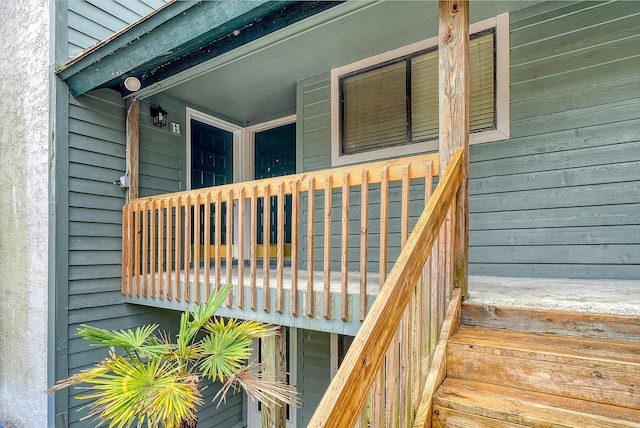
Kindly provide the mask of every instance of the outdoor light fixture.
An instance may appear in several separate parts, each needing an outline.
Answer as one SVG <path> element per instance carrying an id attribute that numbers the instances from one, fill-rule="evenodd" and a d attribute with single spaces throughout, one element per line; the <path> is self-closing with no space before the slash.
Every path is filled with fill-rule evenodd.
<path id="1" fill-rule="evenodd" d="M 129 76 L 131 77 L 127 77 L 124 81 L 124 85 L 126 89 L 132 92 L 136 92 L 137 91 L 141 88 L 141 84 L 140 80 L 135 77 Z"/>
<path id="2" fill-rule="evenodd" d="M 164 110 L 162 108 L 159 104 L 157 107 L 153 107 L 153 105 L 150 109 L 150 113 L 153 119 L 153 123 L 154 125 L 159 127 L 163 127 L 167 125 L 167 121 L 168 113 Z"/>

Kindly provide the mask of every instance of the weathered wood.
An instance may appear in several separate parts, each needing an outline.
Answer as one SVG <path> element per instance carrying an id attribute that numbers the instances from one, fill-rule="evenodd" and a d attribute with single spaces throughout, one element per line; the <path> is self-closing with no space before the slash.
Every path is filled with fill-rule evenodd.
<path id="1" fill-rule="evenodd" d="M 216 290 L 219 290 L 221 286 L 221 255 L 222 221 L 222 192 L 219 188 L 215 196 L 215 206 L 214 235 L 214 258 L 215 286 Z"/>
<path id="2" fill-rule="evenodd" d="M 387 166 L 383 167 L 381 172 L 380 197 L 380 231 L 379 235 L 380 243 L 380 264 L 379 268 L 380 272 L 380 285 L 382 286 L 386 280 L 387 274 L 387 266 L 388 250 L 387 246 L 388 232 L 388 200 L 389 178 L 389 170 Z"/>
<path id="3" fill-rule="evenodd" d="M 323 314 L 326 320 L 331 318 L 330 308 L 331 297 L 330 290 L 331 283 L 330 276 L 331 254 L 331 238 L 332 198 L 332 175 L 327 175 L 325 178 L 324 199 L 324 272 L 324 287 L 323 291 L 324 297 Z"/>
<path id="4" fill-rule="evenodd" d="M 307 283 L 307 314 L 310 318 L 314 316 L 314 247 L 314 223 L 315 201 L 315 181 L 314 177 L 310 177 L 307 182 L 308 196 L 307 223 L 308 226 L 307 231 Z"/>
<path id="5" fill-rule="evenodd" d="M 160 201 L 157 208 L 158 214 L 158 229 L 157 236 L 158 242 L 157 263 L 157 267 L 155 271 L 157 275 L 158 281 L 158 297 L 164 300 L 165 296 L 165 292 L 163 279 L 164 273 L 163 262 L 164 264 L 164 243 L 165 239 L 164 232 L 164 222 L 165 210 L 162 201 Z"/>
<path id="6" fill-rule="evenodd" d="M 460 289 L 455 289 L 448 306 L 447 313 L 429 369 L 429 373 L 422 392 L 422 398 L 419 406 L 417 410 L 413 426 L 416 428 L 427 428 L 431 426 L 431 413 L 433 396 L 439 386 L 447 375 L 447 369 L 449 364 L 446 351 L 448 340 L 458 328 L 460 324 L 460 310 L 462 294 Z"/>
<path id="7" fill-rule="evenodd" d="M 257 307 L 257 293 L 256 286 L 257 264 L 257 218 L 258 214 L 257 205 L 257 186 L 253 185 L 251 188 L 251 215 L 250 250 L 250 305 L 251 309 L 255 311 Z"/>
<path id="8" fill-rule="evenodd" d="M 227 195 L 226 216 L 226 242 L 225 253 L 226 259 L 225 263 L 226 279 L 226 284 L 232 284 L 233 248 L 233 201 L 231 196 L 231 192 L 230 188 Z M 233 295 L 233 288 L 227 299 L 226 303 L 227 307 L 232 307 Z"/>
<path id="9" fill-rule="evenodd" d="M 126 173 L 129 178 L 129 186 L 126 195 L 126 204 L 138 198 L 139 192 L 139 101 L 132 99 L 128 100 L 126 127 Z"/>
<path id="10" fill-rule="evenodd" d="M 265 185 L 263 192 L 264 196 L 263 201 L 263 266 L 263 310 L 266 312 L 270 312 L 270 288 L 269 281 L 270 277 L 269 273 L 270 269 L 270 256 L 269 252 L 270 244 L 270 196 L 271 194 L 269 186 Z"/>
<path id="11" fill-rule="evenodd" d="M 291 284 L 290 311 L 292 316 L 297 317 L 298 313 L 298 267 L 299 260 L 298 253 L 299 249 L 298 230 L 299 206 L 299 181 L 296 180 L 292 182 L 292 205 L 291 216 L 292 220 L 291 229 Z"/>
<path id="12" fill-rule="evenodd" d="M 343 176 L 342 197 L 342 213 L 341 220 L 342 224 L 341 235 L 341 318 L 344 322 L 348 320 L 348 257 L 349 235 L 349 195 L 350 191 L 349 186 L 349 173 L 345 173 Z"/>
<path id="13" fill-rule="evenodd" d="M 640 342 L 640 316 L 604 314 L 540 309 L 478 305 L 465 303 L 462 307 L 462 324 L 493 328 L 508 328 L 525 331 L 588 337 L 623 341 Z"/>
<path id="14" fill-rule="evenodd" d="M 140 238 L 142 241 L 142 297 L 148 297 L 148 261 L 149 253 L 148 249 L 149 235 L 149 210 L 148 206 L 151 201 L 146 201 L 143 203 L 142 220 L 142 233 Z"/>
<path id="15" fill-rule="evenodd" d="M 241 310 L 245 308 L 244 271 L 245 265 L 245 225 L 245 198 L 240 198 L 238 201 L 238 274 L 238 306 Z"/>
<path id="16" fill-rule="evenodd" d="M 402 250 L 394 267 L 388 277 L 334 379 L 315 412 L 308 427 L 341 426 L 350 426 L 354 424 L 366 400 L 367 393 L 382 362 L 385 351 L 390 344 L 404 310 L 411 296 L 411 292 L 421 273 L 436 236 L 462 179 L 462 170 L 463 154 L 460 150 L 452 159 L 433 196 L 428 202 L 411 235 Z"/>
<path id="17" fill-rule="evenodd" d="M 368 236 L 368 200 L 369 196 L 368 187 L 368 170 L 366 169 L 362 171 L 361 196 L 361 203 L 360 207 L 361 211 L 360 238 L 360 321 L 364 321 L 367 311 L 367 305 L 366 301 L 367 289 L 367 274 Z"/>
<path id="18" fill-rule="evenodd" d="M 179 197 L 175 206 L 175 254 L 174 260 L 175 270 L 175 291 L 174 296 L 177 301 L 182 301 L 181 288 L 181 247 L 182 249 L 181 240 L 181 233 L 183 197 Z"/>
<path id="19" fill-rule="evenodd" d="M 457 199 L 455 245 L 453 258 L 455 286 L 462 289 L 465 297 L 468 292 L 468 183 L 469 160 L 468 158 L 469 144 L 469 0 L 439 0 L 439 22 L 439 147 L 441 176 L 457 149 L 464 149 L 463 176 Z"/>
<path id="20" fill-rule="evenodd" d="M 211 192 L 206 192 L 204 204 L 204 217 L 205 221 L 204 234 L 204 290 L 205 298 L 208 299 L 211 294 L 211 283 L 210 272 L 211 250 L 210 246 L 211 242 L 211 224 L 210 220 L 211 216 L 211 202 L 212 204 Z"/>
<path id="21" fill-rule="evenodd" d="M 121 290 L 122 294 L 131 296 L 131 283 L 132 277 L 130 273 L 131 263 L 130 259 L 131 245 L 129 219 L 130 218 L 129 211 L 130 207 L 126 204 L 123 206 L 122 217 L 122 239 L 121 248 L 123 259 L 121 274 L 122 281 L 121 282 Z"/>
<path id="22" fill-rule="evenodd" d="M 200 230 L 201 220 L 200 216 L 201 194 L 196 194 L 194 202 L 194 222 L 192 236 L 194 275 L 194 285 L 195 289 L 194 298 L 195 303 L 200 303 L 200 251 L 201 247 L 200 238 Z M 208 260 L 206 260 L 207 264 Z"/>
<path id="23" fill-rule="evenodd" d="M 598 404 L 556 395 L 551 395 L 479 382 L 448 378 L 443 383 L 434 399 L 433 405 L 435 426 L 446 423 L 451 419 L 449 412 L 453 412 L 468 423 L 480 417 L 490 419 L 484 426 L 500 427 L 504 424 L 519 424 L 516 426 L 541 427 L 577 427 L 592 428 L 609 427 L 613 428 L 632 427 L 640 427 L 640 410 Z"/>
<path id="24" fill-rule="evenodd" d="M 261 339 L 262 353 L 262 362 L 263 378 L 268 381 L 277 381 L 286 382 L 286 328 L 281 326 L 277 334 L 268 336 Z M 286 406 L 282 405 L 270 408 L 266 406 L 262 406 L 262 426 L 267 427 L 271 427 L 282 428 L 286 427 Z"/>
<path id="25" fill-rule="evenodd" d="M 640 368 L 638 362 L 633 363 L 617 360 L 610 362 L 601 358 L 581 358 L 580 351 L 570 352 L 566 346 L 560 349 L 569 355 L 557 355 L 550 361 L 545 351 L 527 349 L 527 343 L 534 344 L 540 339 L 533 333 L 522 333 L 521 350 L 504 345 L 499 341 L 487 342 L 481 346 L 468 346 L 461 350 L 457 347 L 448 349 L 447 359 L 450 363 L 447 368 L 447 375 L 481 382 L 488 382 L 500 385 L 624 407 L 640 409 L 640 398 L 635 392 L 635 385 L 640 384 Z M 584 348 L 589 349 L 591 339 L 582 339 Z M 633 353 L 637 354 L 640 350 L 640 346 L 635 346 Z M 550 353 L 559 348 L 548 347 Z M 487 334 L 495 334 L 494 330 L 488 330 Z M 545 346 L 543 341 L 540 347 Z"/>
<path id="26" fill-rule="evenodd" d="M 173 233 L 173 201 L 165 201 L 166 205 L 167 213 L 166 227 L 167 231 L 166 258 L 166 296 L 167 300 L 172 300 L 173 296 L 172 285 L 172 261 L 173 245 L 172 245 L 174 241 L 172 237 Z M 178 266 L 176 266 L 176 270 L 179 270 Z"/>
<path id="27" fill-rule="evenodd" d="M 285 197 L 284 184 L 282 181 L 279 187 L 277 201 L 278 201 L 277 210 L 277 280 L 276 311 L 279 313 L 283 313 L 284 302 L 283 283 L 284 279 L 283 275 L 284 265 L 284 248 L 285 244 L 284 229 L 285 218 L 284 201 Z"/>
<path id="28" fill-rule="evenodd" d="M 183 257 L 184 255 L 183 266 L 184 278 L 183 297 L 184 301 L 188 303 L 192 302 L 191 295 L 190 275 L 191 253 L 191 244 L 192 240 L 191 231 L 192 215 L 191 217 L 192 195 L 186 195 L 184 202 L 185 215 L 184 228 L 184 246 Z"/>

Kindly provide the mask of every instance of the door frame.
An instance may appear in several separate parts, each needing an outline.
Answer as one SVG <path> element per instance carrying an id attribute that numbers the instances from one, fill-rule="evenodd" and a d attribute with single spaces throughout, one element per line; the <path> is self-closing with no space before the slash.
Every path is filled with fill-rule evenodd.
<path id="1" fill-rule="evenodd" d="M 242 171 L 244 168 L 242 160 L 243 158 L 243 140 L 244 128 L 234 124 L 186 106 L 186 186 L 186 190 L 191 190 L 191 145 L 191 121 L 192 119 L 228 132 L 232 133 L 232 160 L 233 182 L 244 181 Z"/>
<path id="2" fill-rule="evenodd" d="M 243 146 L 245 147 L 244 172 L 242 179 L 244 181 L 249 181 L 254 180 L 255 176 L 255 134 L 264 131 L 297 122 L 297 115 L 293 114 L 291 115 L 249 126 L 245 128 Z"/>

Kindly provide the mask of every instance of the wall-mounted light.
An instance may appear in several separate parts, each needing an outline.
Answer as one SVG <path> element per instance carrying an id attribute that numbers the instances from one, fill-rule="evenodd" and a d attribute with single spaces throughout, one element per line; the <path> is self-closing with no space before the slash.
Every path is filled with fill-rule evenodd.
<path id="1" fill-rule="evenodd" d="M 159 105 L 156 107 L 150 107 L 150 113 L 153 119 L 153 124 L 159 127 L 163 127 L 167 125 L 167 121 L 168 113 Z"/>

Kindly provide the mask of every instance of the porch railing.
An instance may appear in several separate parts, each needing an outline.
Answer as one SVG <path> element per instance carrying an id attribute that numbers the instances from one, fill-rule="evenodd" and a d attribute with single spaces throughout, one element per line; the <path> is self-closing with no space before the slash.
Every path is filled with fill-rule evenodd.
<path id="1" fill-rule="evenodd" d="M 391 229 L 399 231 L 403 246 L 410 232 L 410 204 L 416 204 L 415 192 L 412 201 L 411 190 L 417 181 L 425 191 L 417 199 L 422 208 L 431 195 L 433 179 L 439 168 L 437 155 L 428 155 L 293 175 L 136 199 L 123 207 L 122 274 L 122 294 L 148 299 L 182 301 L 187 303 L 205 301 L 212 291 L 227 282 L 236 285 L 228 303 L 244 310 L 258 310 L 258 293 L 262 293 L 262 311 L 271 312 L 270 292 L 276 291 L 275 309 L 279 314 L 285 311 L 285 289 L 290 290 L 289 314 L 314 316 L 315 293 L 321 291 L 320 311 L 328 320 L 334 311 L 344 320 L 348 317 L 348 294 L 359 294 L 360 320 L 365 319 L 368 294 L 376 293 L 387 276 L 387 264 L 390 260 L 388 237 Z M 372 232 L 378 225 L 372 224 L 372 217 L 379 221 L 378 267 L 371 262 Z M 284 241 L 285 200 L 290 200 L 292 223 L 289 243 Z M 369 213 L 370 195 L 375 193 L 377 208 L 379 194 L 379 218 Z M 332 293 L 341 295 L 339 308 L 332 308 Z M 350 208 L 360 207 L 359 218 L 350 218 Z M 332 276 L 331 254 L 339 235 L 339 248 L 334 248 L 334 272 Z M 298 302 L 298 290 L 306 290 L 306 302 Z M 349 267 L 360 275 L 353 290 L 354 275 L 349 275 Z M 279 219 L 274 235 L 272 217 Z M 320 272 L 314 272 L 314 262 L 321 267 Z M 339 211 L 340 221 L 331 216 Z M 262 200 L 263 213 L 258 212 Z M 377 283 L 370 284 L 372 276 Z M 259 215 L 263 220 L 260 228 Z"/>
<path id="2" fill-rule="evenodd" d="M 448 303 L 454 294 L 459 308 L 460 290 L 453 289 L 453 260 L 456 196 L 462 180 L 464 151 L 457 150 L 401 252 L 327 391 L 324 395 L 308 426 L 315 428 L 366 426 L 377 427 L 412 427 L 419 412 L 420 426 L 425 423 L 425 408 L 418 409 L 423 397 L 423 389 L 427 383 L 436 385 L 440 370 L 429 370 L 435 353 L 442 354 L 442 343 L 436 348 Z"/>

